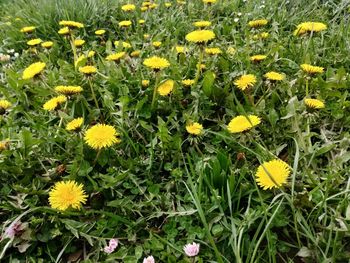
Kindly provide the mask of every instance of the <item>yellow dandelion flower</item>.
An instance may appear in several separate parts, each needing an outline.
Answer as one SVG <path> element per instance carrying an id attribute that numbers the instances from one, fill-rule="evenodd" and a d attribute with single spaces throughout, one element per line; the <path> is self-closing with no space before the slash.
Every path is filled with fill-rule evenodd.
<path id="1" fill-rule="evenodd" d="M 148 9 L 149 8 L 144 6 L 140 8 L 141 12 L 144 12 L 148 10 Z"/>
<path id="2" fill-rule="evenodd" d="M 325 105 L 323 101 L 316 99 L 305 98 L 304 101 L 305 105 L 310 108 L 316 109 L 320 109 L 325 108 Z"/>
<path id="3" fill-rule="evenodd" d="M 170 94 L 174 87 L 174 81 L 172 80 L 168 80 L 164 82 L 157 88 L 158 93 L 162 96 L 166 96 Z"/>
<path id="4" fill-rule="evenodd" d="M 202 70 L 206 69 L 206 65 L 204 64 L 197 64 L 196 66 L 197 70 L 199 67 L 201 71 Z"/>
<path id="5" fill-rule="evenodd" d="M 170 64 L 167 59 L 155 56 L 148 58 L 144 60 L 143 65 L 144 65 L 155 70 L 158 70 L 166 68 L 170 66 Z"/>
<path id="6" fill-rule="evenodd" d="M 150 83 L 150 81 L 148 80 L 142 80 L 142 82 L 141 83 L 143 87 L 148 87 Z"/>
<path id="7" fill-rule="evenodd" d="M 253 39 L 256 40 L 260 39 L 264 39 L 268 38 L 270 34 L 267 32 L 263 32 L 258 34 L 253 35 Z"/>
<path id="8" fill-rule="evenodd" d="M 135 10 L 136 6 L 133 4 L 127 4 L 125 5 L 124 5 L 120 8 L 124 11 L 131 11 Z"/>
<path id="9" fill-rule="evenodd" d="M 227 53 L 230 55 L 234 55 L 236 53 L 236 49 L 235 48 L 230 46 L 230 47 L 227 48 Z"/>
<path id="10" fill-rule="evenodd" d="M 25 33 L 31 33 L 37 28 L 34 26 L 27 26 L 22 28 L 21 27 L 20 32 Z"/>
<path id="11" fill-rule="evenodd" d="M 184 79 L 186 80 L 182 80 L 182 84 L 187 87 L 192 86 L 195 82 L 195 80 L 191 79 Z"/>
<path id="12" fill-rule="evenodd" d="M 152 3 L 149 7 L 149 9 L 154 9 L 158 7 L 158 4 L 154 3 Z"/>
<path id="13" fill-rule="evenodd" d="M 141 53 L 141 50 L 135 50 L 129 54 L 131 55 L 129 56 L 134 57 L 139 57 Z"/>
<path id="14" fill-rule="evenodd" d="M 157 48 L 159 48 L 162 44 L 162 42 L 160 41 L 156 41 L 152 42 L 152 45 Z"/>
<path id="15" fill-rule="evenodd" d="M 105 34 L 106 32 L 106 30 L 102 29 L 98 29 L 100 30 L 97 30 L 93 33 L 96 33 L 94 34 L 99 36 Z"/>
<path id="16" fill-rule="evenodd" d="M 165 7 L 169 7 L 168 8 L 172 6 L 172 3 L 168 2 L 166 2 L 165 5 Z"/>
<path id="17" fill-rule="evenodd" d="M 228 128 L 229 132 L 234 133 L 238 133 L 242 132 L 247 131 L 261 123 L 261 119 L 258 117 L 254 115 L 242 116 L 244 115 L 240 115 L 232 119 L 228 125 Z"/>
<path id="18" fill-rule="evenodd" d="M 200 135 L 203 131 L 203 126 L 197 122 L 196 122 L 186 125 L 186 131 L 190 134 L 196 135 Z"/>
<path id="19" fill-rule="evenodd" d="M 96 53 L 95 51 L 89 51 L 87 55 L 88 59 L 89 58 L 93 57 Z"/>
<path id="20" fill-rule="evenodd" d="M 202 28 L 211 26 L 212 23 L 209 21 L 196 21 L 198 22 L 194 22 L 193 25 L 197 27 Z"/>
<path id="21" fill-rule="evenodd" d="M 74 45 L 77 47 L 81 47 L 85 42 L 86 41 L 81 39 L 78 39 L 74 40 Z"/>
<path id="22" fill-rule="evenodd" d="M 151 3 L 153 2 L 148 1 L 144 1 L 143 3 L 142 1 L 142 6 L 144 7 L 148 7 L 153 4 Z"/>
<path id="23" fill-rule="evenodd" d="M 216 3 L 217 0 L 202 0 L 203 2 L 203 3 L 207 4 L 211 4 Z"/>
<path id="24" fill-rule="evenodd" d="M 83 28 L 84 26 L 84 24 L 77 22 L 73 21 L 69 21 L 63 20 L 64 21 L 60 21 L 59 24 L 60 25 L 65 27 L 76 28 Z"/>
<path id="25" fill-rule="evenodd" d="M 54 42 L 50 41 L 46 41 L 42 43 L 41 42 L 41 46 L 47 49 L 49 49 L 53 46 Z"/>
<path id="26" fill-rule="evenodd" d="M 264 76 L 268 79 L 272 81 L 280 81 L 285 79 L 285 75 L 282 74 L 277 72 L 271 71 L 269 72 L 267 72 Z"/>
<path id="27" fill-rule="evenodd" d="M 74 209 L 80 209 L 82 204 L 85 204 L 88 196 L 86 195 L 82 184 L 79 184 L 74 181 L 62 181 L 56 183 L 53 188 L 49 193 L 49 202 L 52 208 L 57 209 L 62 211 L 66 210 L 71 207 Z"/>
<path id="28" fill-rule="evenodd" d="M 126 21 L 122 21 L 117 24 L 121 27 L 128 27 L 132 25 L 132 22 L 129 20 L 124 20 Z"/>
<path id="29" fill-rule="evenodd" d="M 117 138 L 118 134 L 113 126 L 102 124 L 96 124 L 87 130 L 84 137 L 85 142 L 92 148 L 98 150 L 108 147 L 112 146 L 112 145 L 120 142 L 120 138 Z"/>
<path id="30" fill-rule="evenodd" d="M 265 55 L 253 55 L 255 56 L 251 56 L 250 59 L 252 62 L 259 62 L 266 59 L 268 57 Z"/>
<path id="31" fill-rule="evenodd" d="M 209 30 L 196 30 L 187 34 L 185 38 L 186 38 L 187 41 L 197 43 L 205 43 L 215 38 L 215 34 L 213 31 Z"/>
<path id="32" fill-rule="evenodd" d="M 66 35 L 70 33 L 70 31 L 69 27 L 65 27 L 61 28 L 58 32 L 58 34 L 62 35 Z"/>
<path id="33" fill-rule="evenodd" d="M 221 54 L 222 52 L 220 48 L 205 48 L 205 53 L 210 55 L 214 55 Z"/>
<path id="34" fill-rule="evenodd" d="M 309 64 L 302 64 L 301 67 L 301 69 L 305 72 L 309 74 L 322 73 L 323 73 L 324 69 L 323 67 L 313 66 Z"/>
<path id="35" fill-rule="evenodd" d="M 183 46 L 176 46 L 175 49 L 178 54 L 181 53 L 185 53 L 185 47 Z"/>
<path id="36" fill-rule="evenodd" d="M 131 48 L 132 47 L 130 43 L 126 42 L 119 41 L 115 41 L 114 43 L 115 47 L 119 48 L 118 47 L 120 46 L 127 49 L 127 48 Z"/>
<path id="37" fill-rule="evenodd" d="M 264 19 L 260 19 L 256 20 L 253 20 L 248 22 L 248 25 L 253 28 L 256 28 L 264 26 L 268 24 L 268 20 Z"/>
<path id="38" fill-rule="evenodd" d="M 145 21 L 144 19 L 140 19 L 139 21 L 138 19 L 138 23 L 141 25 L 142 25 L 146 22 Z"/>
<path id="39" fill-rule="evenodd" d="M 258 167 L 256 174 L 256 180 L 257 184 L 263 188 L 264 190 L 281 187 L 286 182 L 291 171 L 287 163 L 279 159 L 278 159 L 273 160 L 268 162 L 265 162 Z"/>
<path id="40" fill-rule="evenodd" d="M 150 38 L 150 35 L 149 34 L 145 34 L 143 35 L 144 39 L 146 39 Z"/>
<path id="41" fill-rule="evenodd" d="M 71 95 L 79 93 L 83 91 L 83 88 L 80 86 L 64 86 L 60 85 L 62 86 L 56 86 L 55 89 L 56 92 L 66 95 Z"/>
<path id="42" fill-rule="evenodd" d="M 71 131 L 75 131 L 80 129 L 83 124 L 84 120 L 81 116 L 80 118 L 76 118 L 71 121 L 67 123 L 66 128 L 66 130 Z"/>
<path id="43" fill-rule="evenodd" d="M 67 97 L 63 95 L 62 95 L 55 97 L 49 100 L 43 105 L 43 109 L 48 111 L 52 111 L 56 109 L 59 105 L 67 101 Z"/>
<path id="44" fill-rule="evenodd" d="M 42 40 L 38 38 L 36 39 L 32 39 L 28 41 L 27 40 L 27 45 L 31 46 L 35 46 L 43 42 L 42 41 Z"/>
<path id="45" fill-rule="evenodd" d="M 182 5 L 186 4 L 186 2 L 187 1 L 177 0 L 177 4 Z"/>
<path id="46" fill-rule="evenodd" d="M 106 59 L 108 61 L 113 61 L 117 62 L 118 61 L 125 56 L 126 53 L 124 52 L 117 52 L 119 53 L 112 54 L 107 56 Z"/>
<path id="47" fill-rule="evenodd" d="M 3 141 L 0 141 L 0 151 L 3 151 L 8 149 L 9 147 L 10 142 L 7 140 Z"/>
<path id="48" fill-rule="evenodd" d="M 85 75 L 90 75 L 97 72 L 97 71 L 96 67 L 92 66 L 83 66 L 85 67 L 80 67 L 79 70 L 81 73 L 87 74 Z"/>
<path id="49" fill-rule="evenodd" d="M 305 22 L 298 25 L 297 24 L 297 28 L 294 32 L 294 35 L 300 36 L 306 33 L 317 32 L 323 31 L 327 29 L 327 25 L 323 23 L 319 22 Z"/>
<path id="50" fill-rule="evenodd" d="M 243 91 L 247 89 L 248 88 L 252 87 L 257 82 L 256 77 L 255 75 L 251 74 L 246 74 L 248 75 L 243 75 L 234 82 L 234 83 L 237 87 Z"/>
<path id="51" fill-rule="evenodd" d="M 27 67 L 23 72 L 22 77 L 24 79 L 31 79 L 42 72 L 46 65 L 45 63 L 41 62 L 36 62 Z"/>
<path id="52" fill-rule="evenodd" d="M 5 110 L 12 106 L 12 103 L 7 100 L 3 99 L 1 99 L 0 102 L 0 110 L 3 109 L 1 110 Z"/>

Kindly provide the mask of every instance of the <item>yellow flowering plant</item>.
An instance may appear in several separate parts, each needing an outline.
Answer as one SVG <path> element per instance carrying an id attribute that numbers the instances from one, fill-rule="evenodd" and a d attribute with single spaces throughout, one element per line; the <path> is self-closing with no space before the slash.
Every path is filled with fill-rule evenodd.
<path id="1" fill-rule="evenodd" d="M 141 262 L 145 263 L 166 262 L 259 262 L 348 262 L 350 241 L 348 236 L 350 219 L 349 180 L 350 141 L 349 44 L 349 15 L 347 1 L 326 0 L 304 1 L 258 1 L 200 0 L 82 1 L 13 0 L 1 2 L 0 45 L 0 172 L 1 189 L 0 216 L 2 223 L 0 237 L 0 262 Z"/>

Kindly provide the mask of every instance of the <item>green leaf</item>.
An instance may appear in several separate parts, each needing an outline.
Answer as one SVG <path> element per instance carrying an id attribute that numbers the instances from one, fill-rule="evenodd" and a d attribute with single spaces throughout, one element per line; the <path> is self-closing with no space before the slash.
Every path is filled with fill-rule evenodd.
<path id="1" fill-rule="evenodd" d="M 204 76 L 203 83 L 202 81 L 203 90 L 204 94 L 208 97 L 210 97 L 212 95 L 213 91 L 213 85 L 215 80 L 215 76 L 213 72 L 211 71 L 207 71 Z"/>

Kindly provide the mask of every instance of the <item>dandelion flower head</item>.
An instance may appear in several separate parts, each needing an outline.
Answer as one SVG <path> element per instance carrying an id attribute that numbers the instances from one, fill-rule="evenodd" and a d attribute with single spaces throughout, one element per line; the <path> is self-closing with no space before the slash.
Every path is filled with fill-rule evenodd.
<path id="1" fill-rule="evenodd" d="M 49 202 L 52 208 L 64 211 L 71 207 L 75 209 L 80 209 L 82 204 L 86 203 L 87 197 L 83 189 L 83 185 L 79 184 L 74 181 L 62 181 L 56 183 L 53 188 L 49 193 Z"/>
<path id="2" fill-rule="evenodd" d="M 174 87 L 174 81 L 172 80 L 168 80 L 164 82 L 157 88 L 158 93 L 162 96 L 166 96 L 170 94 Z"/>
<path id="3" fill-rule="evenodd" d="M 197 122 L 196 122 L 186 125 L 186 131 L 191 134 L 195 135 L 199 135 L 201 134 L 203 130 L 203 126 Z"/>
<path id="4" fill-rule="evenodd" d="M 71 131 L 75 131 L 79 129 L 81 129 L 79 128 L 83 125 L 84 119 L 81 117 L 77 118 L 76 118 L 71 121 L 67 123 L 66 128 L 66 130 Z"/>
<path id="5" fill-rule="evenodd" d="M 244 115 L 240 115 L 232 119 L 228 125 L 228 131 L 232 133 L 238 133 L 242 132 L 247 131 L 261 123 L 261 119 L 257 116 L 253 115 L 243 116 Z"/>
<path id="6" fill-rule="evenodd" d="M 187 41 L 197 43 L 205 43 L 215 38 L 215 34 L 213 31 L 209 30 L 196 30 L 187 34 L 185 38 L 186 38 Z"/>
<path id="7" fill-rule="evenodd" d="M 143 65 L 144 65 L 155 70 L 158 70 L 166 68 L 170 66 L 170 64 L 168 60 L 167 59 L 156 56 L 154 56 L 149 58 L 148 58 L 144 60 Z"/>
<path id="8" fill-rule="evenodd" d="M 323 101 L 317 99 L 305 98 L 304 101 L 305 105 L 310 108 L 316 109 L 320 109 L 325 108 L 325 105 Z"/>
<path id="9" fill-rule="evenodd" d="M 87 130 L 84 137 L 85 142 L 92 148 L 98 150 L 112 146 L 112 145 L 120 142 L 120 139 L 116 136 L 118 136 L 118 134 L 113 126 L 108 125 L 104 124 L 96 124 Z"/>
<path id="10" fill-rule="evenodd" d="M 83 89 L 81 86 L 66 86 L 60 85 L 62 86 L 56 86 L 55 89 L 56 92 L 66 95 L 71 95 L 75 94 L 80 93 L 84 90 Z"/>
<path id="11" fill-rule="evenodd" d="M 46 66 L 47 65 L 43 62 L 36 62 L 27 67 L 23 72 L 22 77 L 24 79 L 31 79 L 35 76 L 41 73 Z"/>
<path id="12" fill-rule="evenodd" d="M 257 82 L 256 77 L 255 75 L 251 74 L 246 74 L 248 75 L 243 75 L 234 82 L 234 83 L 237 87 L 243 91 L 247 89 L 248 88 L 252 87 Z"/>
<path id="13" fill-rule="evenodd" d="M 286 183 L 287 179 L 290 174 L 291 171 L 287 163 L 279 159 L 278 159 L 273 160 L 268 162 L 265 162 L 259 166 L 257 171 L 256 174 L 256 180 L 257 184 L 263 188 L 265 190 L 273 188 L 278 188 L 282 186 L 282 184 Z"/>
<path id="14" fill-rule="evenodd" d="M 285 75 L 282 74 L 277 72 L 271 71 L 269 72 L 267 72 L 264 76 L 268 79 L 272 81 L 280 81 L 284 79 L 285 79 Z"/>

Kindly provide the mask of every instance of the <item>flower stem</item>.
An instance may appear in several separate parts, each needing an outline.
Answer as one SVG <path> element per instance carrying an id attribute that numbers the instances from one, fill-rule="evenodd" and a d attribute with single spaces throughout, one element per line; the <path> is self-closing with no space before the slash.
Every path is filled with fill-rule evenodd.
<path id="1" fill-rule="evenodd" d="M 312 149 L 312 144 L 310 134 L 310 119 L 307 115 L 306 130 L 306 140 L 307 138 L 306 145 L 306 149 L 304 149 L 308 152 L 312 152 L 311 147 Z"/>
<path id="2" fill-rule="evenodd" d="M 74 44 L 74 37 L 72 33 L 70 35 L 70 42 L 74 57 L 74 67 L 76 67 L 76 62 L 78 59 L 77 52 L 76 48 Z"/>
<path id="3" fill-rule="evenodd" d="M 254 99 L 252 95 L 251 94 L 250 90 L 249 89 L 246 93 L 248 97 L 249 101 L 252 105 L 254 108 L 255 106 Z"/>
<path id="4" fill-rule="evenodd" d="M 99 157 L 102 150 L 102 148 L 100 148 L 97 153 L 95 158 L 93 162 L 93 165 L 95 165 Z"/>
<path id="5" fill-rule="evenodd" d="M 198 59 L 197 70 L 196 75 L 194 81 L 194 85 L 196 85 L 199 79 L 201 71 L 201 66 L 203 59 L 203 55 L 204 51 L 203 53 L 204 49 L 201 47 L 200 46 L 199 61 Z"/>
<path id="6" fill-rule="evenodd" d="M 151 110 L 153 111 L 156 105 L 155 106 L 157 99 L 157 92 L 159 81 L 159 72 L 157 72 L 156 75 L 155 82 L 155 86 L 153 91 L 153 95 L 151 105 Z"/>
<path id="7" fill-rule="evenodd" d="M 88 80 L 90 87 L 92 95 L 93 98 L 96 106 L 99 111 L 99 107 L 98 102 L 96 98 L 96 95 L 95 95 L 91 79 L 92 78 L 88 77 Z"/>
<path id="8" fill-rule="evenodd" d="M 306 85 L 305 89 L 306 97 L 308 97 L 309 93 L 309 79 L 310 78 L 306 77 Z"/>

